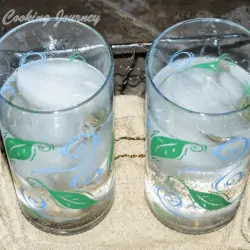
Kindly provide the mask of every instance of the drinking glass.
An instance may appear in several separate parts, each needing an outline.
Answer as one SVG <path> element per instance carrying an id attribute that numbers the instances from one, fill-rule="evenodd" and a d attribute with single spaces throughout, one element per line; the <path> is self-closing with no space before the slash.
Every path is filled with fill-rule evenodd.
<path id="1" fill-rule="evenodd" d="M 206 19 L 201 18 L 189 20 L 176 24 L 163 32 L 155 39 L 147 55 L 146 66 L 147 88 L 146 104 L 147 120 L 147 161 L 145 181 L 145 188 L 146 198 L 150 208 L 156 217 L 165 225 L 175 230 L 191 234 L 199 234 L 213 231 L 223 226 L 231 220 L 235 215 L 240 203 L 248 177 L 249 169 L 250 108 L 249 101 L 250 96 L 249 31 L 237 24 L 224 20 L 210 18 Z"/>
<path id="2" fill-rule="evenodd" d="M 114 142 L 113 127 L 113 80 L 114 66 L 112 53 L 108 44 L 98 32 L 89 26 L 79 22 L 66 19 L 51 18 L 31 21 L 14 28 L 0 39 L 0 80 L 1 84 L 0 109 L 1 131 L 21 212 L 31 223 L 42 230 L 55 234 L 74 234 L 90 229 L 101 221 L 109 211 L 113 203 L 114 195 L 115 174 L 112 164 Z"/>

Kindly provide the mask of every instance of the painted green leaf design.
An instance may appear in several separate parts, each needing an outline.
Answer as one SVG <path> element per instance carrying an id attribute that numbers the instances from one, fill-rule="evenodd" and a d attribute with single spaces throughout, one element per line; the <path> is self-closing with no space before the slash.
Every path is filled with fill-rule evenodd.
<path id="1" fill-rule="evenodd" d="M 211 70 L 215 72 L 219 72 L 219 63 L 221 60 L 225 60 L 226 58 L 226 62 L 233 64 L 234 64 L 234 61 L 227 55 L 229 54 L 224 54 L 219 57 L 218 57 L 216 61 L 205 63 L 197 64 L 192 66 L 191 68 L 201 68 Z"/>
<path id="2" fill-rule="evenodd" d="M 80 52 L 76 51 L 69 57 L 69 61 L 71 62 L 77 58 L 80 58 L 85 64 L 86 60 L 78 53 Z"/>
<path id="3" fill-rule="evenodd" d="M 217 72 L 219 71 L 218 66 L 219 62 L 211 62 L 207 63 L 203 63 L 194 65 L 190 68 L 201 68 L 211 70 Z"/>
<path id="4" fill-rule="evenodd" d="M 208 210 L 216 210 L 229 206 L 231 203 L 224 199 L 223 197 L 218 194 L 212 193 L 208 193 L 196 191 L 192 189 L 189 189 L 189 192 L 194 201 L 201 207 Z"/>
<path id="5" fill-rule="evenodd" d="M 82 194 L 78 193 L 61 192 L 50 190 L 50 193 L 53 198 L 60 204 L 65 207 L 73 209 L 84 209 L 96 203 L 97 202 Z"/>
<path id="6" fill-rule="evenodd" d="M 207 147 L 205 145 L 201 145 L 199 144 L 172 138 L 162 136 L 158 136 L 157 133 L 153 133 L 152 136 L 150 150 L 152 158 L 153 157 L 158 157 L 168 159 L 178 159 L 178 160 L 182 159 L 184 155 L 186 155 L 188 149 L 189 149 L 194 152 L 199 152 L 206 151 Z"/>
<path id="7" fill-rule="evenodd" d="M 97 201 L 92 199 L 87 196 L 80 193 L 67 192 L 57 191 L 51 189 L 45 186 L 40 180 L 33 178 L 27 178 L 28 183 L 33 187 L 35 187 L 35 183 L 37 183 L 41 185 L 49 194 L 50 192 L 51 197 L 57 202 L 59 206 L 61 206 L 65 208 L 76 209 L 85 209 L 91 206 L 97 202 Z"/>
<path id="8" fill-rule="evenodd" d="M 242 84 L 243 92 L 244 96 L 249 96 L 250 94 L 250 85 L 246 80 L 243 85 Z"/>
<path id="9" fill-rule="evenodd" d="M 5 137 L 5 145 L 7 153 L 9 159 L 28 160 L 33 160 L 36 154 L 37 149 L 44 152 L 49 151 L 54 149 L 54 146 L 46 143 L 40 142 L 23 140 L 18 138 L 7 137 L 6 139 Z"/>
<path id="10" fill-rule="evenodd" d="M 209 193 L 197 191 L 188 187 L 183 180 L 180 179 L 176 177 L 175 177 L 170 176 L 166 179 L 171 182 L 171 179 L 174 179 L 178 181 L 184 185 L 187 189 L 189 193 L 193 200 L 198 206 L 207 210 L 216 210 L 221 209 L 230 205 L 231 203 L 223 198 L 220 194 L 221 193 Z"/>
<path id="11" fill-rule="evenodd" d="M 111 171 L 112 161 L 113 161 L 114 147 L 114 133 L 113 135 L 112 141 L 111 145 L 110 152 L 108 160 L 109 168 L 109 173 Z"/>

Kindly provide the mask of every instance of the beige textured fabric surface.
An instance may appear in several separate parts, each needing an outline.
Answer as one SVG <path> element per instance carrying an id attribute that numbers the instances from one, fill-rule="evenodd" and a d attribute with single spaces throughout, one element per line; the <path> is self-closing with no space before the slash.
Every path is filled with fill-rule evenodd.
<path id="1" fill-rule="evenodd" d="M 117 171 L 116 194 L 116 199 L 111 211 L 105 219 L 93 229 L 81 234 L 72 236 L 56 236 L 48 234 L 38 230 L 22 217 L 18 208 L 14 190 L 5 160 L 1 157 L 0 176 L 0 250 L 24 249 L 33 250 L 50 250 L 86 249 L 90 250 L 95 249 L 152 249 L 191 250 L 195 249 L 200 250 L 250 250 L 250 222 L 248 221 L 250 217 L 250 183 L 247 187 L 245 195 L 240 208 L 235 219 L 225 227 L 213 233 L 199 236 L 194 236 L 182 234 L 169 229 L 161 224 L 153 215 L 150 211 L 144 199 L 144 173 L 145 157 L 144 100 L 134 96 L 120 96 L 115 98 L 115 109 L 116 113 L 115 128 L 116 129 L 115 136 L 116 140 L 115 147 L 115 163 Z"/>

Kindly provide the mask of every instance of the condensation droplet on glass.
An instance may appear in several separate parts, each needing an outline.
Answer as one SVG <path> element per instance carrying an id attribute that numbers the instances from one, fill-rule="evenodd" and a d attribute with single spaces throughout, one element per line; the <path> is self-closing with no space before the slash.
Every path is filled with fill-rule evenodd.
<path id="1" fill-rule="evenodd" d="M 35 121 L 31 121 L 29 124 L 31 128 L 32 127 L 35 125 Z"/>

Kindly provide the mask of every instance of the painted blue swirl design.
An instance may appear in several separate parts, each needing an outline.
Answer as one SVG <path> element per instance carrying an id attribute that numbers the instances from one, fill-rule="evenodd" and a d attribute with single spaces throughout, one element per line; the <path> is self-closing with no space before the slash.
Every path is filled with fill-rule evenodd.
<path id="1" fill-rule="evenodd" d="M 5 85 L 1 88 L 0 93 L 0 95 L 4 97 L 3 100 L 4 103 L 8 102 L 6 100 L 9 98 L 6 98 L 5 93 L 7 92 L 11 92 L 9 93 L 13 96 L 12 97 L 16 95 L 15 90 L 11 85 Z"/>
<path id="2" fill-rule="evenodd" d="M 25 53 L 21 59 L 19 63 L 19 67 L 22 67 L 24 64 L 27 58 L 32 55 L 36 55 L 40 57 L 42 61 L 43 60 L 47 58 L 46 57 L 45 54 L 41 52 L 37 52 L 30 51 L 26 53 Z"/>
<path id="3" fill-rule="evenodd" d="M 99 168 L 93 169 L 95 163 L 95 159 L 94 155 L 96 148 L 98 144 L 98 136 L 94 133 L 82 133 L 69 141 L 61 150 L 61 154 L 66 157 L 72 160 L 74 159 L 78 159 L 84 155 L 87 151 L 87 154 L 83 161 L 78 164 L 72 168 L 68 169 L 58 169 L 54 167 L 50 168 L 44 168 L 32 171 L 34 173 L 76 173 L 73 179 L 69 181 L 69 187 L 78 190 L 80 186 L 92 184 L 96 185 L 100 182 L 103 175 L 103 170 Z M 79 143 L 73 151 L 72 148 L 75 143 L 84 138 L 92 141 L 92 145 L 93 146 L 89 147 L 83 143 Z M 81 184 L 78 184 L 83 176 L 86 176 Z M 77 173 L 79 171 L 80 169 L 80 173 Z"/>
<path id="4" fill-rule="evenodd" d="M 98 143 L 98 136 L 94 133 L 83 133 L 79 135 L 70 140 L 61 150 L 61 154 L 64 156 L 68 157 L 70 159 L 75 159 L 80 158 L 84 154 L 86 149 L 89 149 L 89 151 L 84 159 L 84 161 L 78 164 L 72 168 L 66 169 L 59 169 L 51 167 L 34 170 L 32 173 L 58 173 L 69 172 L 73 172 L 81 168 L 89 162 L 93 156 Z M 73 153 L 70 152 L 71 146 L 78 140 L 83 139 L 81 138 L 86 138 L 92 140 L 92 147 L 90 148 L 85 145 L 82 143 L 80 144 L 75 148 Z"/>
<path id="5" fill-rule="evenodd" d="M 192 52 L 180 51 L 178 51 L 172 55 L 168 62 L 168 66 L 173 67 L 180 67 L 181 65 L 181 70 L 185 68 L 190 65 L 192 61 L 194 58 L 194 56 Z M 187 56 L 187 59 L 183 59 L 179 60 L 180 59 L 175 60 L 181 55 L 182 57 L 183 55 Z"/>
<path id="6" fill-rule="evenodd" d="M 168 212 L 170 212 L 171 215 L 174 215 L 181 218 L 185 218 L 185 217 L 182 213 L 178 211 L 178 208 L 182 207 L 183 203 L 181 197 L 176 193 L 172 191 L 167 187 L 156 186 L 156 192 L 159 199 L 161 203 Z M 161 191 L 164 194 L 162 195 L 161 196 Z M 166 190 L 167 188 L 167 192 Z"/>
<path id="7" fill-rule="evenodd" d="M 39 57 L 43 60 L 47 58 L 46 57 L 45 54 L 41 52 L 42 53 L 30 51 L 26 53 L 25 53 L 21 59 L 19 63 L 19 67 L 22 67 L 24 65 L 25 61 L 27 58 L 28 57 L 32 55 L 36 55 L 41 56 Z M 8 84 L 9 85 L 5 85 L 1 88 L 0 92 L 0 96 L 1 95 L 3 96 L 5 92 L 10 92 L 14 97 L 16 94 L 15 89 L 12 87 L 14 86 L 12 86 Z"/>
<path id="8" fill-rule="evenodd" d="M 163 206 L 167 208 L 165 209 L 168 209 L 168 206 L 175 207 L 181 207 L 183 203 L 181 197 L 175 192 L 166 187 L 165 190 L 167 189 L 167 190 L 164 194 L 163 200 L 160 195 L 161 188 L 162 190 L 163 188 L 159 186 L 158 186 L 157 189 L 157 194 Z"/>
<path id="9" fill-rule="evenodd" d="M 168 62 L 168 65 L 169 67 L 174 69 L 174 72 L 170 72 L 165 78 L 166 80 L 166 78 L 179 73 L 181 72 L 189 66 L 194 58 L 194 57 L 193 53 L 184 51 L 178 51 L 172 55 Z M 178 59 L 179 56 L 182 59 Z M 184 59 L 183 57 L 184 55 Z"/>
<path id="10" fill-rule="evenodd" d="M 70 149 L 71 147 L 76 141 L 81 139 L 84 138 L 92 139 L 93 143 L 92 147 L 91 147 L 86 159 L 89 159 L 93 154 L 97 146 L 98 142 L 98 136 L 94 133 L 83 133 L 79 135 L 70 140 L 62 149 L 61 152 L 62 155 L 66 156 L 71 159 L 76 159 L 82 156 L 82 155 L 87 148 L 85 144 L 82 143 L 77 146 L 75 150 L 74 148 L 74 153 L 70 153 Z"/>
<path id="11" fill-rule="evenodd" d="M 5 85 L 1 88 L 0 93 L 2 95 L 6 92 L 8 91 L 9 92 L 14 96 L 16 95 L 15 90 L 13 87 L 14 86 L 9 85 Z"/>
<path id="12" fill-rule="evenodd" d="M 168 62 L 168 64 L 169 66 L 190 65 L 190 64 L 194 58 L 194 54 L 191 52 L 184 51 L 180 50 L 180 51 L 175 52 L 170 58 Z M 179 61 L 180 60 L 174 60 L 179 56 L 181 55 L 185 55 L 187 56 L 187 60 L 183 60 Z"/>
<path id="13" fill-rule="evenodd" d="M 241 137 L 237 137 L 239 138 L 234 138 L 229 140 L 229 141 L 218 146 L 219 147 L 215 150 L 214 154 L 219 160 L 224 161 L 228 161 L 232 160 L 232 162 L 230 162 L 230 165 L 232 165 L 242 158 L 247 151 L 249 145 L 248 140 L 247 138 Z M 244 144 L 243 143 L 243 148 L 240 152 L 238 147 L 236 148 L 227 150 L 226 148 L 229 144 L 230 145 L 235 142 L 240 142 L 241 140 Z M 224 157 L 223 153 L 223 149 L 227 153 Z M 229 158 L 234 158 L 233 160 Z"/>
<path id="14" fill-rule="evenodd" d="M 236 173 L 227 180 L 225 184 L 227 185 L 225 186 L 234 186 L 232 185 L 236 184 L 241 181 L 244 176 L 244 172 L 240 172 Z"/>
<path id="15" fill-rule="evenodd" d="M 55 217 L 47 215 L 45 211 L 45 208 L 47 208 L 47 204 L 45 200 L 40 196 L 37 196 L 37 199 L 34 198 L 30 196 L 26 196 L 25 194 L 26 190 L 25 189 L 21 187 L 19 190 L 19 193 L 23 202 L 27 206 L 31 209 L 38 215 L 44 218 L 50 219 L 50 220 L 54 221 L 55 219 Z M 74 218 L 56 217 L 57 220 L 62 221 L 69 221 L 76 220 L 75 216 Z"/>
<path id="16" fill-rule="evenodd" d="M 192 214 L 192 218 L 190 214 L 186 214 L 180 211 L 179 209 L 183 207 L 183 201 L 180 195 L 172 190 L 168 187 L 164 187 L 164 188 L 160 186 L 156 186 L 156 192 L 159 199 L 161 203 L 168 212 L 170 212 L 170 214 L 183 219 L 192 220 L 207 220 L 207 218 L 203 218 L 202 216 L 196 216 L 193 212 Z M 195 204 L 192 204 L 193 207 L 199 209 L 200 211 L 200 208 L 195 206 Z M 188 205 L 185 209 L 189 209 Z M 162 192 L 164 195 L 159 194 Z"/>
<path id="17" fill-rule="evenodd" d="M 101 180 L 103 174 L 103 170 L 99 168 L 97 168 L 93 170 L 92 169 L 95 162 L 95 157 L 93 157 L 89 165 L 88 165 L 78 174 L 70 181 L 69 186 L 74 189 L 77 190 L 79 189 L 78 186 L 81 186 L 93 184 L 97 185 Z M 79 182 L 82 177 L 85 177 L 82 183 L 79 183 Z M 89 170 L 92 170 L 90 173 Z"/>
<path id="18" fill-rule="evenodd" d="M 235 168 L 234 168 L 230 171 L 223 175 L 215 181 L 215 183 L 211 186 L 218 192 L 225 190 L 226 188 L 230 188 L 237 184 L 238 183 L 244 178 L 244 172 L 238 170 L 240 169 L 238 169 L 241 165 L 241 163 L 237 164 Z"/>
<path id="19" fill-rule="evenodd" d="M 47 203 L 46 202 L 41 196 L 37 196 L 37 199 L 33 198 L 33 197 L 28 195 L 28 197 L 25 193 L 26 191 L 27 190 L 21 187 L 19 190 L 19 194 L 21 195 L 21 198 L 26 205 L 32 209 L 37 210 L 42 210 L 46 208 L 47 207 Z"/>
<path id="20" fill-rule="evenodd" d="M 221 172 L 227 172 L 221 176 L 216 181 L 213 185 L 213 187 L 216 191 L 220 191 L 225 189 L 226 188 L 230 188 L 240 182 L 244 177 L 244 171 L 243 173 L 241 168 L 239 171 L 239 169 L 241 165 L 241 160 L 247 152 L 249 144 L 247 138 L 246 138 L 240 137 L 242 138 L 234 138 L 227 142 L 218 146 L 219 147 L 215 150 L 214 155 L 220 160 L 227 163 L 227 167 L 222 170 L 217 171 L 218 174 L 221 174 Z M 230 149 L 226 148 L 236 142 L 241 142 L 243 143 L 241 151 L 239 144 L 237 148 Z M 230 170 L 227 169 L 231 167 L 238 162 L 239 160 L 239 163 L 234 167 Z"/>

